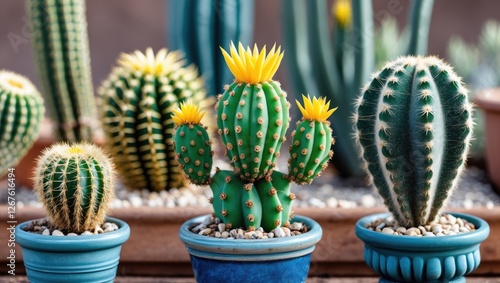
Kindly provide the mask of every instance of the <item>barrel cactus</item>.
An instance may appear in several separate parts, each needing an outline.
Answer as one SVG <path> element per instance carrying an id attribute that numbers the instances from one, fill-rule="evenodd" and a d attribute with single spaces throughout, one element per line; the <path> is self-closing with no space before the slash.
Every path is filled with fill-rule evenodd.
<path id="1" fill-rule="evenodd" d="M 294 195 L 290 190 L 291 181 L 299 184 L 310 183 L 326 166 L 327 162 L 333 153 L 330 149 L 332 141 L 332 132 L 326 119 L 334 112 L 324 98 L 312 99 L 304 96 L 304 106 L 297 102 L 304 117 L 297 125 L 293 139 L 294 143 L 290 148 L 289 175 L 275 170 L 276 161 L 289 124 L 289 105 L 285 93 L 277 82 L 271 80 L 279 65 L 284 53 L 274 47 L 266 54 L 265 46 L 259 53 L 258 47 L 244 49 L 240 43 L 238 52 L 232 44 L 230 54 L 222 50 L 226 61 L 235 78 L 234 83 L 225 87 L 225 93 L 219 96 L 219 101 L 216 106 L 217 114 L 216 120 L 226 151 L 227 157 L 233 166 L 233 170 L 220 170 L 216 168 L 214 176 L 209 176 L 212 170 L 211 143 L 204 127 L 200 122 L 203 112 L 192 103 L 181 104 L 180 108 L 175 110 L 173 118 L 177 125 L 175 136 L 175 148 L 183 172 L 193 184 L 209 184 L 214 196 L 211 200 L 215 215 L 221 219 L 228 227 L 244 227 L 249 230 L 261 227 L 268 232 L 278 226 L 288 225 L 293 213 L 291 207 Z"/>
<path id="2" fill-rule="evenodd" d="M 30 22 L 30 27 L 33 37 L 33 52 L 43 89 L 43 93 L 50 114 L 54 123 L 58 139 L 65 141 L 92 141 L 96 120 L 96 108 L 92 82 L 86 20 L 85 15 L 85 0 L 67 0 L 63 1 L 47 0 L 29 0 L 27 3 Z"/>
<path id="3" fill-rule="evenodd" d="M 46 210 L 51 224 L 56 229 L 77 233 L 95 229 L 96 226 L 103 223 L 107 212 L 110 200 L 114 197 L 114 186 L 113 181 L 114 169 L 110 160 L 98 146 L 83 143 L 70 145 L 66 144 L 57 144 L 45 150 L 39 159 L 35 172 L 35 191 Z"/>
<path id="4" fill-rule="evenodd" d="M 415 226 L 428 224 L 433 222 L 456 186 L 465 163 L 473 128 L 472 107 L 468 100 L 467 90 L 451 67 L 436 57 L 413 57 L 409 56 L 387 63 L 383 69 L 373 75 L 372 79 L 364 88 L 357 102 L 355 119 L 357 131 L 356 136 L 363 149 L 363 156 L 374 183 L 387 206 L 401 226 Z"/>
<path id="5" fill-rule="evenodd" d="M 40 126 L 44 116 L 44 104 L 41 96 L 33 84 L 27 78 L 12 72 L 4 70 L 0 70 L 0 177 L 6 174 L 8 169 L 16 165 L 31 147 L 38 137 Z"/>
<path id="6" fill-rule="evenodd" d="M 122 178 L 127 187 L 140 189 L 145 188 L 155 191 L 167 190 L 184 186 L 185 182 L 176 159 L 173 145 L 174 123 L 171 117 L 173 109 L 188 98 L 200 103 L 201 109 L 207 111 L 212 107 L 211 100 L 206 98 L 202 80 L 193 65 L 187 68 L 182 67 L 184 63 L 181 53 L 177 51 L 170 52 L 166 49 L 162 49 L 155 54 L 152 49 L 148 48 L 145 53 L 137 51 L 131 54 L 123 53 L 118 61 L 118 66 L 114 68 L 108 78 L 99 89 L 101 120 L 106 139 L 106 143 Z"/>

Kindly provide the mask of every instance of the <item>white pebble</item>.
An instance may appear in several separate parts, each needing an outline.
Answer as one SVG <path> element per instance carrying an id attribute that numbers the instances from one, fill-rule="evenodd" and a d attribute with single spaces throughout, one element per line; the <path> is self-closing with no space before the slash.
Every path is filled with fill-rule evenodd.
<path id="1" fill-rule="evenodd" d="M 67 236 L 79 236 L 75 233 L 68 233 Z"/>
<path id="2" fill-rule="evenodd" d="M 291 235 L 291 231 L 290 229 L 286 227 L 282 227 L 282 229 L 285 233 L 285 237 L 290 237 Z"/>
<path id="3" fill-rule="evenodd" d="M 467 209 L 472 209 L 474 205 L 472 200 L 469 199 L 465 199 L 463 203 L 464 208 Z"/>
<path id="4" fill-rule="evenodd" d="M 338 203 L 339 207 L 344 208 L 356 208 L 357 206 L 355 202 L 354 201 L 342 200 L 342 199 L 338 201 Z"/>
<path id="5" fill-rule="evenodd" d="M 50 230 L 49 229 L 45 229 L 44 231 L 43 229 L 42 235 L 50 235 Z"/>
<path id="6" fill-rule="evenodd" d="M 138 207 L 142 206 L 143 203 L 142 198 L 136 195 L 132 195 L 129 197 L 129 201 L 132 207 Z"/>
<path id="7" fill-rule="evenodd" d="M 218 226 L 219 233 L 220 231 L 221 233 L 225 231 L 226 227 L 227 226 L 223 223 L 219 223 Z"/>
<path id="8" fill-rule="evenodd" d="M 285 237 L 285 232 L 281 227 L 277 227 L 274 229 L 274 233 L 275 237 L 279 238 L 284 237 Z"/>
<path id="9" fill-rule="evenodd" d="M 104 233 L 104 231 L 101 227 L 97 226 L 95 229 L 94 234 L 100 234 Z"/>
<path id="10" fill-rule="evenodd" d="M 383 227 L 382 233 L 387 234 L 394 234 L 394 230 L 392 228 L 386 227 L 384 229 Z"/>
<path id="11" fill-rule="evenodd" d="M 494 203 L 492 201 L 488 201 L 486 204 L 486 208 L 489 209 L 493 209 L 494 207 Z"/>
<path id="12" fill-rule="evenodd" d="M 313 198 L 310 198 L 308 202 L 309 202 L 310 206 L 320 208 L 325 208 L 326 206 L 326 204 L 324 202 L 317 198 L 311 197 Z"/>
<path id="13" fill-rule="evenodd" d="M 338 201 L 337 199 L 333 197 L 329 197 L 326 201 L 326 205 L 331 208 L 334 208 L 338 206 Z"/>
<path id="14" fill-rule="evenodd" d="M 441 225 L 434 225 L 432 231 L 435 235 L 436 234 L 442 233 L 443 229 L 442 229 Z"/>
<path id="15" fill-rule="evenodd" d="M 423 233 L 423 236 L 435 236 L 435 234 L 431 232 L 427 232 Z"/>
<path id="16" fill-rule="evenodd" d="M 62 232 L 58 230 L 55 230 L 52 232 L 52 236 L 64 236 L 64 232 L 63 234 Z"/>
<path id="17" fill-rule="evenodd" d="M 89 231 L 84 231 L 84 232 L 79 235 L 92 235 L 94 234 Z"/>
<path id="18" fill-rule="evenodd" d="M 364 207 L 374 207 L 376 204 L 376 199 L 370 194 L 366 194 L 361 197 L 361 205 Z"/>

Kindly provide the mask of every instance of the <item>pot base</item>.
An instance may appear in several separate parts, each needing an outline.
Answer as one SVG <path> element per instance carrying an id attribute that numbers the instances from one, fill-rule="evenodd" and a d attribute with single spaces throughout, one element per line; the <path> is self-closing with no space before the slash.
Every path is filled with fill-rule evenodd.
<path id="1" fill-rule="evenodd" d="M 448 281 L 448 283 L 465 283 L 466 281 L 465 277 L 459 277 L 461 278 L 456 278 L 456 279 L 452 281 Z M 388 279 L 380 278 L 379 281 L 379 283 L 399 283 L 399 281 L 393 281 Z"/>

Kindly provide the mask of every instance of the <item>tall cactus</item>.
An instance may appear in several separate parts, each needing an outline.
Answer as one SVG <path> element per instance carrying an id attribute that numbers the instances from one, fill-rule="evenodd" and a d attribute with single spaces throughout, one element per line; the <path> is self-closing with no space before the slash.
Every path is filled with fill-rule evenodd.
<path id="1" fill-rule="evenodd" d="M 96 108 L 91 75 L 87 28 L 85 13 L 85 0 L 28 0 L 27 3 L 31 29 L 33 33 L 33 51 L 38 71 L 42 84 L 44 97 L 50 114 L 54 123 L 58 139 L 65 141 L 92 141 L 93 133 L 96 122 Z"/>
<path id="2" fill-rule="evenodd" d="M 156 55 L 150 48 L 144 53 L 136 51 L 132 54 L 122 54 L 118 62 L 118 67 L 114 68 L 106 81 L 104 81 L 99 91 L 102 126 L 105 134 L 107 146 L 120 172 L 123 181 L 130 188 L 140 189 L 145 188 L 156 191 L 164 190 L 181 187 L 186 183 L 180 171 L 175 155 L 173 143 L 174 123 L 171 117 L 173 109 L 186 99 L 191 99 L 199 102 L 203 110 L 212 107 L 211 100 L 206 98 L 202 80 L 198 76 L 196 69 L 192 66 L 184 68 L 181 53 L 176 51 L 169 52 L 165 49 L 160 50 Z"/>
<path id="3" fill-rule="evenodd" d="M 327 0 L 283 0 L 283 26 L 285 30 L 284 40 L 287 51 L 291 54 L 289 58 L 290 72 L 298 93 L 322 93 L 327 94 L 333 103 L 339 106 L 337 113 L 331 120 L 336 141 L 333 147 L 336 153 L 332 161 L 341 176 L 363 176 L 362 159 L 355 157 L 359 155 L 360 148 L 351 140 L 354 133 L 352 125 L 348 122 L 354 110 L 353 105 L 363 83 L 369 79 L 370 73 L 374 71 L 375 57 L 373 26 L 372 1 L 358 0 L 352 0 L 352 10 L 350 0 L 337 0 L 334 7 L 335 24 L 331 31 L 329 27 Z M 426 54 L 427 38 L 434 0 L 415 0 L 412 5 L 409 26 L 410 33 L 403 52 L 409 54 Z"/>
<path id="4" fill-rule="evenodd" d="M 44 116 L 44 108 L 43 101 L 41 96 L 35 87 L 27 78 L 12 72 L 4 70 L 0 70 L 0 177 L 6 174 L 9 168 L 16 165 L 31 147 L 38 137 L 40 126 Z"/>
<path id="5" fill-rule="evenodd" d="M 174 50 L 181 50 L 186 56 L 186 63 L 198 66 L 205 83 L 207 94 L 214 96 L 222 91 L 223 86 L 232 79 L 231 74 L 226 67 L 223 57 L 219 50 L 219 46 L 228 46 L 231 41 L 249 44 L 252 38 L 254 17 L 254 0 L 185 0 L 181 1 L 175 0 L 168 0 L 169 47 Z"/>
<path id="6" fill-rule="evenodd" d="M 86 143 L 70 145 L 64 144 L 57 144 L 46 150 L 39 159 L 35 173 L 35 190 L 40 200 L 43 204 L 47 212 L 52 225 L 57 229 L 78 233 L 95 229 L 96 225 L 103 224 L 108 209 L 109 203 L 114 196 L 113 166 L 110 160 L 99 147 Z"/>
<path id="7" fill-rule="evenodd" d="M 225 93 L 220 95 L 217 107 L 217 123 L 229 160 L 233 166 L 233 170 L 218 170 L 211 177 L 211 143 L 204 127 L 200 122 L 203 113 L 192 103 L 182 104 L 174 112 L 173 120 L 178 124 L 174 140 L 178 159 L 185 174 L 193 184 L 209 184 L 213 193 L 212 203 L 215 215 L 224 221 L 227 227 L 244 227 L 249 230 L 261 227 L 268 231 L 280 226 L 287 225 L 292 215 L 291 205 L 295 196 L 290 191 L 290 185 L 292 181 L 299 184 L 310 183 L 324 169 L 331 155 L 332 132 L 327 119 L 336 109 L 329 109 L 329 102 L 322 98 L 312 100 L 304 95 L 304 106 L 297 102 L 304 117 L 297 125 L 290 150 L 289 176 L 275 170 L 275 162 L 289 124 L 288 110 L 289 104 L 278 83 L 271 80 L 283 56 L 279 48 L 273 47 L 267 55 L 265 47 L 259 52 L 258 47 L 244 49 L 240 42 L 238 52 L 235 46 L 231 45 L 230 54 L 222 50 L 227 63 L 235 78 L 235 82 L 225 87 Z"/>
<path id="8" fill-rule="evenodd" d="M 356 133 L 357 140 L 364 150 L 363 154 L 368 170 L 372 176 L 374 183 L 388 208 L 402 226 L 414 226 L 428 224 L 435 220 L 452 191 L 457 185 L 460 173 L 464 167 L 472 132 L 472 107 L 468 100 L 467 92 L 460 79 L 453 71 L 451 67 L 436 57 L 422 57 L 402 57 L 388 64 L 381 70 L 373 75 L 372 79 L 365 85 L 356 105 L 357 111 L 355 118 L 357 128 Z"/>

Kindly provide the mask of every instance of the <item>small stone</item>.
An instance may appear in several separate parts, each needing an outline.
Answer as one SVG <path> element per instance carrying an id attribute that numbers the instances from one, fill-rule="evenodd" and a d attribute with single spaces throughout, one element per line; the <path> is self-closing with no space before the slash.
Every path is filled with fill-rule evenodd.
<path id="1" fill-rule="evenodd" d="M 422 236 L 427 236 L 425 237 L 431 236 L 435 236 L 435 234 L 431 232 L 426 232 L 422 234 L 424 235 Z"/>
<path id="2" fill-rule="evenodd" d="M 105 230 L 106 229 L 112 224 L 108 222 L 106 222 L 100 227 Z"/>
<path id="3" fill-rule="evenodd" d="M 221 232 L 220 231 L 216 231 L 215 233 L 215 237 L 217 238 L 221 238 Z"/>
<path id="4" fill-rule="evenodd" d="M 464 223 L 462 219 L 461 218 L 457 218 L 457 223 L 459 227 L 463 227 L 464 225 Z"/>
<path id="5" fill-rule="evenodd" d="M 64 232 L 63 234 L 60 230 L 55 230 L 52 232 L 52 236 L 64 236 Z"/>
<path id="6" fill-rule="evenodd" d="M 260 227 L 255 230 L 258 231 L 259 231 L 263 233 L 264 231 L 265 230 L 261 227 Z"/>
<path id="7" fill-rule="evenodd" d="M 466 233 L 471 231 L 466 227 L 460 227 L 459 230 L 460 233 Z"/>
<path id="8" fill-rule="evenodd" d="M 465 199 L 463 202 L 463 207 L 466 209 L 472 209 L 474 205 L 472 200 L 468 199 Z"/>
<path id="9" fill-rule="evenodd" d="M 225 231 L 224 230 L 221 234 L 221 238 L 227 239 L 229 236 L 229 232 Z"/>
<path id="10" fill-rule="evenodd" d="M 273 232 L 269 232 L 267 235 L 268 238 L 274 238 L 274 233 Z"/>
<path id="11" fill-rule="evenodd" d="M 357 206 L 356 202 L 353 201 L 343 200 L 342 199 L 338 201 L 338 203 L 339 207 L 344 208 L 356 208 Z"/>
<path id="12" fill-rule="evenodd" d="M 42 235 L 50 235 L 50 230 L 49 229 L 45 229 L 44 231 L 43 229 Z"/>
<path id="13" fill-rule="evenodd" d="M 286 227 L 282 227 L 283 232 L 284 230 L 285 236 L 286 237 L 290 237 L 291 235 L 291 231 L 290 229 Z"/>
<path id="14" fill-rule="evenodd" d="M 243 229 L 239 228 L 237 231 L 237 234 L 240 235 L 244 235 L 244 233 Z"/>
<path id="15" fill-rule="evenodd" d="M 288 228 L 291 230 L 295 230 L 298 231 L 302 230 L 303 226 L 303 223 L 299 222 L 293 222 L 295 223 L 291 223 Z"/>
<path id="16" fill-rule="evenodd" d="M 387 225 L 385 224 L 387 223 L 383 222 L 377 226 L 376 227 L 377 230 L 381 230 Z"/>
<path id="17" fill-rule="evenodd" d="M 216 217 L 214 219 L 214 223 L 216 224 L 220 224 L 221 222 L 220 218 Z"/>
<path id="18" fill-rule="evenodd" d="M 450 214 L 447 215 L 448 223 L 451 225 L 453 225 L 457 223 L 457 218 Z"/>
<path id="19" fill-rule="evenodd" d="M 257 238 L 262 238 L 263 236 L 263 232 L 258 230 L 257 231 L 256 229 L 255 234 Z"/>
<path id="20" fill-rule="evenodd" d="M 426 228 L 422 226 L 418 226 L 418 228 L 421 232 L 422 236 L 423 235 L 427 232 L 429 232 L 425 229 Z"/>
<path id="21" fill-rule="evenodd" d="M 94 234 L 100 234 L 104 233 L 104 231 L 101 227 L 97 226 L 94 232 Z"/>
<path id="22" fill-rule="evenodd" d="M 407 230 L 405 234 L 405 235 L 410 236 L 418 236 L 417 232 L 414 231 L 416 230 Z"/>
<path id="23" fill-rule="evenodd" d="M 244 233 L 245 240 L 246 239 L 251 239 L 255 233 L 254 231 L 252 231 Z"/>
<path id="24" fill-rule="evenodd" d="M 405 234 L 407 230 L 406 228 L 402 227 L 398 227 L 396 230 L 396 232 L 403 234 Z"/>
<path id="25" fill-rule="evenodd" d="M 211 234 L 212 233 L 212 229 L 208 228 L 202 230 L 197 234 L 206 236 Z"/>
<path id="26" fill-rule="evenodd" d="M 326 203 L 327 207 L 334 208 L 338 206 L 338 201 L 337 199 L 333 197 L 329 197 L 326 201 Z"/>
<path id="27" fill-rule="evenodd" d="M 207 217 L 203 220 L 202 224 L 206 227 L 213 223 L 214 223 L 214 218 L 213 216 L 209 216 Z"/>
<path id="28" fill-rule="evenodd" d="M 488 201 L 486 204 L 486 208 L 489 209 L 493 209 L 494 207 L 494 203 L 492 201 Z"/>
<path id="29" fill-rule="evenodd" d="M 68 233 L 67 236 L 79 236 L 75 233 Z"/>
<path id="30" fill-rule="evenodd" d="M 278 228 L 277 226 L 274 230 L 274 233 L 275 237 L 279 238 L 284 237 L 285 237 L 285 232 L 282 228 L 278 226 Z"/>
<path id="31" fill-rule="evenodd" d="M 435 235 L 436 234 L 442 233 L 443 230 L 441 225 L 437 224 L 435 225 L 433 225 L 432 227 L 432 231 Z"/>
<path id="32" fill-rule="evenodd" d="M 229 232 L 230 236 L 231 237 L 236 238 L 237 234 L 238 236 L 238 231 L 235 229 L 233 229 Z"/>
<path id="33" fill-rule="evenodd" d="M 445 234 L 440 232 L 441 233 L 435 233 L 435 236 L 445 236 Z"/>
<path id="34" fill-rule="evenodd" d="M 237 234 L 236 240 L 237 239 L 245 239 L 245 236 L 242 234 Z"/>
<path id="35" fill-rule="evenodd" d="M 109 226 L 108 228 L 104 229 L 104 231 L 102 232 L 106 233 L 115 231 L 116 229 L 113 228 L 115 227 Z"/>
<path id="36" fill-rule="evenodd" d="M 89 231 L 84 231 L 84 232 L 79 235 L 92 235 L 94 234 Z"/>
<path id="37" fill-rule="evenodd" d="M 219 233 L 220 231 L 221 233 L 226 230 L 226 225 L 224 223 L 219 223 L 218 226 Z"/>
<path id="38" fill-rule="evenodd" d="M 383 227 L 382 233 L 387 234 L 394 234 L 394 230 L 392 228 L 386 227 L 384 229 Z"/>
<path id="39" fill-rule="evenodd" d="M 370 194 L 366 194 L 361 197 L 361 205 L 364 207 L 374 207 L 376 204 L 376 199 Z"/>

